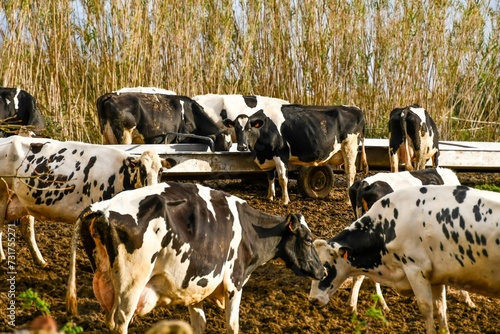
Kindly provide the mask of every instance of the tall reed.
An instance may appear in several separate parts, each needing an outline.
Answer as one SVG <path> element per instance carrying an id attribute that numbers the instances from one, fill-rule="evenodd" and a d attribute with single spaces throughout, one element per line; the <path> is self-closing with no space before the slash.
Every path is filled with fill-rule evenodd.
<path id="1" fill-rule="evenodd" d="M 33 94 L 48 124 L 48 134 L 56 138 L 101 143 L 95 104 L 97 97 L 104 93 L 124 87 L 153 86 L 170 89 L 187 96 L 208 93 L 233 93 L 266 95 L 283 98 L 295 103 L 314 104 L 356 104 L 365 111 L 369 137 L 386 137 L 388 113 L 395 107 L 418 103 L 427 109 L 438 124 L 442 139 L 498 141 L 500 136 L 500 6 L 498 1 L 479 0 L 475 1 L 449 0 L 438 1 L 344 0 L 199 0 L 173 1 L 145 0 L 27 1 L 0 1 L 0 85 L 6 87 L 20 87 Z"/>

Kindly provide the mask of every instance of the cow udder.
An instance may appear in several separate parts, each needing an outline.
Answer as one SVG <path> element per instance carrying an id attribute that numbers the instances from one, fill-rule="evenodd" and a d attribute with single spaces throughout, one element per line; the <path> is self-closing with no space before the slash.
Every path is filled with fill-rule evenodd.
<path id="1" fill-rule="evenodd" d="M 99 303 L 104 310 L 109 313 L 112 310 L 114 302 L 114 291 L 112 283 L 109 276 L 107 272 L 102 272 L 98 271 L 94 274 L 93 283 L 93 290 L 96 297 Z"/>

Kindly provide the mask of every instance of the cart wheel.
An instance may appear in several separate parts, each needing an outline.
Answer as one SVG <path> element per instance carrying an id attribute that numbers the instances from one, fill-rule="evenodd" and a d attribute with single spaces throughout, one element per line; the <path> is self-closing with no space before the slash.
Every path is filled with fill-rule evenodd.
<path id="1" fill-rule="evenodd" d="M 297 182 L 299 192 L 304 196 L 314 198 L 324 198 L 328 196 L 330 192 L 333 187 L 334 181 L 334 175 L 332 170 L 329 165 L 321 165 L 323 166 L 307 167 L 302 167 L 300 170 Z"/>

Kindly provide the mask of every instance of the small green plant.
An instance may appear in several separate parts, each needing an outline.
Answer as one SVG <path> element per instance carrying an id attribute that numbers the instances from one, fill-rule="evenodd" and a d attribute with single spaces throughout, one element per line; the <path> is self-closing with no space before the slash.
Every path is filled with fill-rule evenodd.
<path id="1" fill-rule="evenodd" d="M 491 191 L 500 192 L 500 187 L 496 185 L 492 184 L 481 184 L 483 185 L 478 185 L 475 187 L 476 189 L 485 190 Z"/>
<path id="2" fill-rule="evenodd" d="M 355 326 L 355 334 L 367 333 L 370 326 L 371 320 L 376 320 L 381 321 L 384 325 L 388 325 L 388 321 L 385 318 L 383 314 L 383 310 L 377 307 L 376 306 L 380 300 L 380 296 L 374 294 L 371 296 L 374 301 L 373 305 L 366 311 L 365 315 L 368 320 L 360 320 L 354 312 L 351 319 L 352 324 Z"/>
<path id="3" fill-rule="evenodd" d="M 20 293 L 17 298 L 23 302 L 22 306 L 22 310 L 30 309 L 31 308 L 35 308 L 35 310 L 39 311 L 44 315 L 50 315 L 50 304 L 44 300 L 39 297 L 36 291 L 34 291 L 30 288 L 24 292 Z"/>
<path id="4" fill-rule="evenodd" d="M 67 322 L 61 329 L 62 332 L 69 334 L 74 334 L 83 333 L 84 331 L 82 327 L 77 325 L 71 321 L 69 322 Z"/>
<path id="5" fill-rule="evenodd" d="M 22 302 L 22 310 L 32 309 L 33 308 L 38 311 L 44 316 L 50 316 L 50 304 L 38 296 L 38 293 L 30 288 L 24 292 L 20 293 L 17 298 Z M 70 334 L 74 334 L 83 333 L 83 328 L 77 325 L 70 321 L 68 322 L 61 328 L 61 332 Z"/>

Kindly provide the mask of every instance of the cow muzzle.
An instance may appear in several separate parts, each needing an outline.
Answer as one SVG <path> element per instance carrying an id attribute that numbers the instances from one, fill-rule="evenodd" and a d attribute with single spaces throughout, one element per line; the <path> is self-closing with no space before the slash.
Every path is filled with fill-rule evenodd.
<path id="1" fill-rule="evenodd" d="M 247 151 L 248 149 L 248 148 L 247 144 L 243 143 L 244 144 L 238 144 L 237 146 L 237 150 L 240 151 Z"/>
<path id="2" fill-rule="evenodd" d="M 326 299 L 321 296 L 317 296 L 311 297 L 311 296 L 308 298 L 310 303 L 315 306 L 319 307 L 323 307 L 327 305 L 329 301 L 329 298 L 325 300 Z"/>

